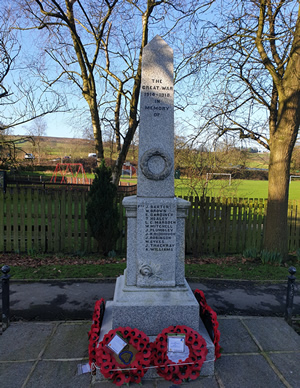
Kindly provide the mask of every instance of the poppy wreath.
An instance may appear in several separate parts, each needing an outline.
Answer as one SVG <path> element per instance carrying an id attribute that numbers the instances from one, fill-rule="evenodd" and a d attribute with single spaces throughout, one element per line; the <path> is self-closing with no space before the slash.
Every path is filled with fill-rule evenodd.
<path id="1" fill-rule="evenodd" d="M 96 373 L 95 365 L 96 361 L 96 350 L 97 344 L 99 340 L 100 332 L 104 314 L 105 308 L 105 301 L 103 298 L 97 301 L 96 301 L 94 309 L 93 318 L 93 322 L 91 326 L 91 328 L 88 334 L 89 340 L 89 348 L 88 346 L 89 354 L 89 364 L 91 368 L 92 374 Z"/>
<path id="2" fill-rule="evenodd" d="M 148 336 L 140 330 L 127 327 L 119 327 L 119 328 L 111 330 L 106 334 L 96 349 L 96 366 L 100 367 L 100 371 L 105 378 L 112 380 L 112 382 L 118 386 L 120 386 L 124 383 L 128 383 L 132 382 L 136 383 L 140 383 L 142 378 L 150 366 L 151 360 L 151 345 Z M 117 333 L 121 335 L 126 342 L 134 347 L 137 351 L 132 362 L 126 364 L 126 365 L 118 363 L 113 354 L 107 347 L 108 344 Z"/>
<path id="3" fill-rule="evenodd" d="M 206 358 L 207 352 L 206 342 L 201 335 L 194 330 L 184 325 L 178 325 L 176 326 L 171 326 L 163 330 L 157 337 L 155 341 L 152 345 L 152 363 L 157 369 L 157 374 L 166 380 L 171 381 L 177 384 L 181 384 L 185 380 L 195 380 L 200 374 L 201 368 Z M 185 334 L 185 344 L 189 349 L 189 356 L 185 360 L 181 360 L 177 363 L 171 361 L 168 357 L 167 351 L 168 347 L 167 342 L 168 333 L 180 333 Z"/>
<path id="4" fill-rule="evenodd" d="M 215 348 L 215 360 L 221 357 L 221 348 L 219 343 L 220 339 L 220 331 L 218 330 L 219 324 L 217 320 L 217 315 L 211 307 L 207 304 L 205 296 L 202 290 L 196 289 L 194 294 L 200 306 L 200 316 L 214 344 Z"/>

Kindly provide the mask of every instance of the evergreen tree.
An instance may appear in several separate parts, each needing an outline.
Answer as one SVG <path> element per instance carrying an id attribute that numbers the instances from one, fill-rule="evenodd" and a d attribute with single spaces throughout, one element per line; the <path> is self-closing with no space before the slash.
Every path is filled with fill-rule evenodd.
<path id="1" fill-rule="evenodd" d="M 86 211 L 87 218 L 91 231 L 92 236 L 97 240 L 99 252 L 105 255 L 114 248 L 116 241 L 119 236 L 118 220 L 119 216 L 118 206 L 116 201 L 117 193 L 117 188 L 112 182 L 112 176 L 111 169 L 105 165 L 105 161 L 103 159 L 100 166 L 95 171 L 95 177 L 89 193 Z"/>

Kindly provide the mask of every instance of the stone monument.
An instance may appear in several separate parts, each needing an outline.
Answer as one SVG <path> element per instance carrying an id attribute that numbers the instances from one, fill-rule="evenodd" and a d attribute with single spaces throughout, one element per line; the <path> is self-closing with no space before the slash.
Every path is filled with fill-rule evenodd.
<path id="1" fill-rule="evenodd" d="M 214 347 L 199 317 L 199 305 L 185 278 L 184 266 L 185 252 L 185 222 L 190 202 L 174 197 L 174 99 L 173 76 L 173 51 L 161 37 L 157 36 L 143 49 L 141 94 L 140 105 L 140 122 L 137 196 L 125 197 L 123 203 L 126 210 L 127 222 L 127 267 L 123 275 L 117 279 L 113 302 L 107 302 L 102 330 L 106 331 L 122 326 L 129 326 L 143 331 L 149 336 L 155 336 L 170 325 L 187 325 L 200 333 L 206 340 L 209 352 L 206 363 L 206 375 L 213 373 Z"/>

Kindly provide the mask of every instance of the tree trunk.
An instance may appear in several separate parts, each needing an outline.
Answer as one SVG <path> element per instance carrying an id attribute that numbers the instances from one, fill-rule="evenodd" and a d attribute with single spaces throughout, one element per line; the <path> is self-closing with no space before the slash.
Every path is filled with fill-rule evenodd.
<path id="1" fill-rule="evenodd" d="M 120 178 L 121 176 L 123 163 L 127 160 L 126 159 L 130 145 L 135 133 L 136 129 L 138 125 L 138 121 L 134 120 L 130 120 L 129 124 L 129 128 L 126 135 L 121 151 L 120 151 L 117 159 L 112 168 L 112 183 L 116 185 L 117 187 L 119 184 Z"/>
<path id="2" fill-rule="evenodd" d="M 112 182 L 117 186 L 118 186 L 122 170 L 123 163 L 125 162 L 128 151 L 132 140 L 139 122 L 137 118 L 139 97 L 141 84 L 142 53 L 143 49 L 148 43 L 148 22 L 154 7 L 160 4 L 160 2 L 155 3 L 153 0 L 147 0 L 147 9 L 144 13 L 142 18 L 143 20 L 143 32 L 141 45 L 140 49 L 139 58 L 138 68 L 136 74 L 134 78 L 134 84 L 131 97 L 130 104 L 129 123 L 128 130 L 124 139 L 124 143 L 122 148 L 119 153 L 118 158 L 115 163 L 112 170 Z"/>
<path id="3" fill-rule="evenodd" d="M 274 142 L 274 146 L 270 150 L 269 174 L 267 215 L 266 220 L 264 236 L 264 249 L 271 252 L 277 252 L 281 253 L 282 257 L 286 259 L 288 252 L 288 225 L 287 221 L 288 201 L 290 156 L 287 150 L 286 142 L 280 143 Z"/>
<path id="4" fill-rule="evenodd" d="M 95 149 L 97 156 L 97 165 L 99 166 L 101 162 L 104 158 L 104 153 L 102 137 L 101 127 L 98 109 L 96 99 L 92 98 L 88 98 L 84 96 L 89 106 L 91 118 L 94 137 L 95 143 Z"/>
<path id="5" fill-rule="evenodd" d="M 269 143 L 270 147 L 269 176 L 267 213 L 264 237 L 264 248 L 271 252 L 279 252 L 285 260 L 288 254 L 288 220 L 287 216 L 288 206 L 288 197 L 291 156 L 297 137 L 300 121 L 300 114 L 299 110 L 300 98 L 300 94 L 298 90 L 293 90 L 290 86 L 290 96 L 281 99 L 279 104 L 277 125 L 275 130 L 270 129 L 270 139 Z"/>

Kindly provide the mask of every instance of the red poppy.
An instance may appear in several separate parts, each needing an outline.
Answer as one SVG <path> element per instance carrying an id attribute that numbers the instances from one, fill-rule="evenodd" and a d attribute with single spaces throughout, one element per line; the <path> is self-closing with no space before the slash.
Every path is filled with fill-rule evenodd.
<path id="1" fill-rule="evenodd" d="M 177 375 L 179 372 L 179 365 L 178 365 L 174 363 L 170 363 L 168 366 L 172 373 Z"/>
<path id="2" fill-rule="evenodd" d="M 178 374 L 173 374 L 171 381 L 178 385 L 181 384 L 182 384 L 183 381 L 184 380 L 180 378 Z"/>
<path id="3" fill-rule="evenodd" d="M 188 376 L 187 365 L 183 366 L 180 366 L 179 369 L 178 376 L 182 379 L 186 379 Z M 180 363 L 180 360 L 179 361 Z"/>
<path id="4" fill-rule="evenodd" d="M 113 383 L 117 385 L 117 386 L 121 386 L 125 381 L 125 375 L 122 373 L 118 373 L 114 379 L 113 378 Z"/>
<path id="5" fill-rule="evenodd" d="M 133 375 L 132 374 L 130 381 L 131 382 L 138 384 L 142 383 L 141 382 L 142 377 L 139 375 L 135 375 L 137 374 Z"/>
<path id="6" fill-rule="evenodd" d="M 101 369 L 101 373 L 104 375 L 108 372 L 112 370 L 113 368 L 112 369 L 113 364 L 112 360 L 107 360 L 103 361 L 100 367 Z"/>
<path id="7" fill-rule="evenodd" d="M 196 369 L 192 370 L 189 376 L 189 379 L 193 380 L 197 379 L 200 375 L 200 370 L 194 370 Z"/>

